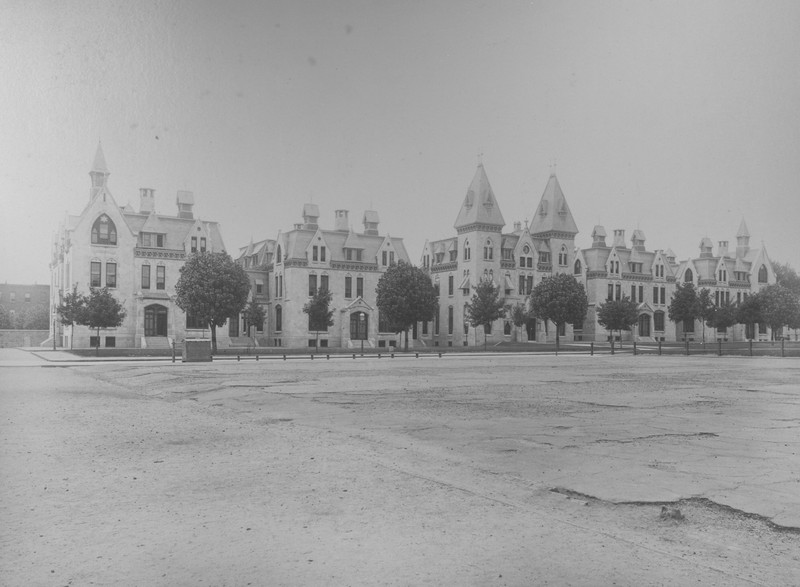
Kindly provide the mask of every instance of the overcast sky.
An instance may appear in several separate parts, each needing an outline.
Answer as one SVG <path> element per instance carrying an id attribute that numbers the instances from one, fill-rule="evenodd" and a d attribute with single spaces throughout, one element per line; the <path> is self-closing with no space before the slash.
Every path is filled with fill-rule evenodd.
<path id="1" fill-rule="evenodd" d="M 800 267 L 800 2 L 559 2 L 388 1 L 137 2 L 1 1 L 0 7 L 0 281 L 49 283 L 50 239 L 65 211 L 77 215 L 89 200 L 89 171 L 100 140 L 110 169 L 109 188 L 118 202 L 138 207 L 138 188 L 155 188 L 157 212 L 174 214 L 176 190 L 193 190 L 196 216 L 221 222 L 226 248 L 233 254 L 252 239 L 272 238 L 301 220 L 302 203 L 312 201 L 320 206 L 322 228 L 332 228 L 335 209 L 347 209 L 357 231 L 365 208 L 379 211 L 381 232 L 402 238 L 415 263 L 425 241 L 455 235 L 453 225 L 480 155 L 508 226 L 532 217 L 553 165 L 579 228 L 578 245 L 588 246 L 593 225 L 645 231 L 648 249 L 672 248 L 681 259 L 698 254 L 701 237 L 734 242 L 740 220 L 745 217 L 755 247 L 763 240 L 772 259 Z"/>

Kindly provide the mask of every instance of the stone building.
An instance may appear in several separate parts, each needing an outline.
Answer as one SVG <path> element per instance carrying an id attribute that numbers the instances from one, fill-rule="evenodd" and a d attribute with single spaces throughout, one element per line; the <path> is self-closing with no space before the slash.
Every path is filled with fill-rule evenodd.
<path id="1" fill-rule="evenodd" d="M 108 187 L 109 172 L 102 149 L 99 144 L 90 174 L 91 184 L 88 200 L 83 210 L 77 215 L 67 215 L 54 237 L 51 262 L 51 313 L 58 306 L 64 294 L 77 287 L 78 291 L 88 295 L 90 288 L 107 287 L 124 306 L 127 315 L 121 327 L 101 330 L 100 341 L 95 340 L 96 333 L 79 326 L 74 328 L 58 324 L 57 343 L 62 346 L 77 348 L 95 346 L 137 348 L 169 347 L 171 343 L 189 337 L 208 335 L 208 331 L 188 317 L 175 303 L 175 285 L 187 256 L 197 251 L 220 252 L 225 250 L 219 224 L 194 218 L 194 195 L 187 191 L 179 191 L 175 199 L 176 211 L 174 215 L 156 213 L 155 189 L 140 188 L 138 211 L 129 205 L 120 206 Z"/>
<path id="2" fill-rule="evenodd" d="M 397 345 L 398 335 L 386 331 L 386 326 L 380 318 L 376 303 L 376 288 L 379 279 L 389 266 L 400 261 L 410 262 L 402 239 L 379 234 L 379 218 L 377 212 L 369 210 L 362 215 L 363 230 L 357 233 L 351 228 L 348 210 L 336 210 L 333 229 L 322 229 L 319 224 L 319 207 L 315 204 L 305 204 L 302 213 L 303 221 L 287 231 L 281 231 L 274 240 L 266 240 L 243 247 L 237 260 L 250 274 L 254 297 L 259 295 L 267 310 L 267 317 L 262 336 L 256 336 L 257 341 L 268 346 L 293 348 L 315 346 L 317 339 L 321 348 L 336 347 L 353 348 L 359 346 L 382 348 Z M 332 293 L 333 325 L 323 332 L 311 331 L 308 316 L 302 309 L 319 288 L 326 288 Z"/>
<path id="3" fill-rule="evenodd" d="M 425 242 L 420 264 L 430 273 L 432 281 L 439 292 L 439 312 L 432 323 L 419 325 L 419 339 L 427 346 L 468 346 L 484 343 L 483 327 L 470 328 L 466 316 L 466 307 L 473 295 L 475 285 L 481 280 L 488 280 L 498 287 L 507 304 L 524 303 L 527 296 L 542 279 L 554 274 L 571 272 L 574 259 L 574 239 L 578 229 L 556 175 L 552 173 L 536 208 L 530 225 L 515 221 L 512 232 L 504 233 L 505 221 L 483 165 L 479 164 L 454 223 L 456 236 Z M 555 340 L 555 326 L 540 320 L 530 319 L 523 329 L 517 329 L 507 317 L 496 322 L 486 334 L 489 344 L 514 341 L 540 341 Z M 572 337 L 572 327 L 564 324 L 561 336 Z"/>

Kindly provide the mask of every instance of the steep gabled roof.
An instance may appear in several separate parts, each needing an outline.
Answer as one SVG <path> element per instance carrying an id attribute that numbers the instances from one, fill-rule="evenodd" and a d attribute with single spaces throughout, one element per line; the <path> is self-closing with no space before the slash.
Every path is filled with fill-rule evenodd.
<path id="1" fill-rule="evenodd" d="M 473 224 L 485 224 L 503 227 L 505 222 L 482 164 L 479 164 L 454 225 L 456 230 Z"/>
<path id="2" fill-rule="evenodd" d="M 551 175 L 532 220 L 530 230 L 531 234 L 542 234 L 552 232 L 561 232 L 575 234 L 579 232 L 555 173 Z"/>

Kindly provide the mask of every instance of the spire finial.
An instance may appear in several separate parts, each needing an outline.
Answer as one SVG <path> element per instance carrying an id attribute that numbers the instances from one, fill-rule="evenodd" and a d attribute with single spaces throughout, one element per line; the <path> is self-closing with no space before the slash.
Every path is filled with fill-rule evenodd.
<path id="1" fill-rule="evenodd" d="M 478 165 L 481 166 L 483 165 L 483 156 L 484 154 L 481 149 L 481 153 L 480 151 L 477 156 L 478 158 Z"/>

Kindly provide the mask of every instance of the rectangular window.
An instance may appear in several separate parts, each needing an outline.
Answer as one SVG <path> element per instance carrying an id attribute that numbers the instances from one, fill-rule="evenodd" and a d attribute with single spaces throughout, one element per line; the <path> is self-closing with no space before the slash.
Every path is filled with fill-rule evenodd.
<path id="1" fill-rule="evenodd" d="M 451 296 L 454 294 L 454 276 L 450 275 L 448 278 L 448 295 Z"/>
<path id="2" fill-rule="evenodd" d="M 429 322 L 426 321 L 422 322 L 422 333 L 423 335 L 427 335 L 428 333 L 428 323 Z"/>
<path id="3" fill-rule="evenodd" d="M 109 262 L 106 265 L 106 286 L 110 288 L 117 288 L 117 276 L 116 272 L 117 264 Z"/>
<path id="4" fill-rule="evenodd" d="M 99 347 L 100 345 L 100 337 L 98 336 L 90 336 L 90 347 Z"/>
<path id="5" fill-rule="evenodd" d="M 643 294 L 644 286 L 640 285 L 638 289 L 639 291 L 639 302 L 642 303 L 644 302 L 644 296 Z"/>
<path id="6" fill-rule="evenodd" d="M 207 242 L 205 237 L 201 237 L 200 240 L 200 252 L 205 252 L 207 247 Z"/>
<path id="7" fill-rule="evenodd" d="M 203 329 L 207 326 L 204 324 L 192 314 L 186 313 L 186 329 Z"/>
<path id="8" fill-rule="evenodd" d="M 156 245 L 158 248 L 162 248 L 165 246 L 164 241 L 164 235 L 162 234 L 157 234 L 156 237 Z"/>
<path id="9" fill-rule="evenodd" d="M 382 251 L 382 265 L 387 265 L 387 262 L 388 254 L 386 250 Z"/>
<path id="10" fill-rule="evenodd" d="M 665 297 L 666 292 L 666 288 L 662 286 L 661 291 L 660 302 L 661 304 L 665 304 L 666 302 L 666 295 Z"/>
<path id="11" fill-rule="evenodd" d="M 389 264 L 392 265 L 394 264 L 395 260 L 395 253 L 392 251 L 390 251 L 389 254 Z"/>
<path id="12" fill-rule="evenodd" d="M 616 284 L 615 290 L 616 296 L 616 300 L 620 300 L 621 298 L 621 286 L 620 284 Z"/>
<path id="13" fill-rule="evenodd" d="M 664 331 L 664 318 L 665 316 L 663 312 L 654 312 L 654 331 Z"/>
<path id="14" fill-rule="evenodd" d="M 161 290 L 165 290 L 165 266 L 157 266 L 156 285 L 156 289 Z"/>
<path id="15" fill-rule="evenodd" d="M 694 320 L 689 319 L 691 320 L 684 320 L 683 323 L 683 331 L 686 333 L 694 333 L 695 329 L 695 327 Z"/>
<path id="16" fill-rule="evenodd" d="M 631 301 L 636 302 L 636 287 L 635 285 L 631 285 Z"/>
<path id="17" fill-rule="evenodd" d="M 323 275 L 321 276 L 320 277 L 320 288 L 324 290 L 329 291 L 329 276 L 327 275 Z"/>
<path id="18" fill-rule="evenodd" d="M 90 269 L 90 283 L 91 287 L 101 287 L 101 262 L 91 262 Z"/>
<path id="19" fill-rule="evenodd" d="M 720 293 L 719 291 L 715 291 L 715 305 L 718 306 L 720 305 Z"/>
<path id="20" fill-rule="evenodd" d="M 526 294 L 529 295 L 531 294 L 533 287 L 533 276 L 531 275 L 526 277 Z"/>
<path id="21" fill-rule="evenodd" d="M 26 303 L 30 303 L 31 301 L 31 294 L 29 293 L 25 293 L 24 296 L 24 300 Z"/>
<path id="22" fill-rule="evenodd" d="M 352 257 L 353 249 L 345 249 L 345 256 L 348 261 L 352 260 Z"/>
<path id="23" fill-rule="evenodd" d="M 613 284 L 608 283 L 607 301 L 609 301 L 613 300 Z"/>
<path id="24" fill-rule="evenodd" d="M 115 348 L 116 344 L 116 337 L 114 336 L 106 336 L 105 339 L 105 346 L 108 348 Z"/>
<path id="25" fill-rule="evenodd" d="M 150 289 L 150 265 L 143 265 L 141 269 L 141 289 Z"/>
<path id="26" fill-rule="evenodd" d="M 263 292 L 263 281 L 261 280 L 256 280 L 256 294 L 262 294 Z"/>
<path id="27" fill-rule="evenodd" d="M 363 297 L 364 289 L 364 281 L 363 277 L 357 277 L 356 282 L 356 293 L 357 297 Z"/>
<path id="28" fill-rule="evenodd" d="M 313 275 L 309 275 L 308 288 L 308 296 L 314 296 L 317 290 L 317 276 L 312 274 Z"/>
<path id="29" fill-rule="evenodd" d="M 326 260 L 326 248 L 325 246 L 321 246 L 320 249 L 320 261 L 325 262 Z"/>
<path id="30" fill-rule="evenodd" d="M 346 275 L 345 280 L 345 298 L 349 299 L 352 298 L 352 277 Z"/>
<path id="31" fill-rule="evenodd" d="M 197 250 L 197 241 L 198 241 L 197 237 L 193 236 L 191 238 L 191 252 L 196 254 Z"/>
<path id="32" fill-rule="evenodd" d="M 767 332 L 767 327 L 766 323 L 759 323 L 758 328 L 759 335 L 760 334 L 766 334 Z"/>
<path id="33" fill-rule="evenodd" d="M 451 335 L 453 334 L 454 316 L 454 311 L 452 306 L 448 307 L 448 334 Z"/>
<path id="34" fill-rule="evenodd" d="M 659 288 L 657 287 L 653 287 L 653 301 L 654 305 L 659 303 Z"/>
<path id="35" fill-rule="evenodd" d="M 144 247 L 151 247 L 152 245 L 151 241 L 152 235 L 149 233 L 142 233 L 140 237 L 141 241 L 141 245 Z"/>
<path id="36" fill-rule="evenodd" d="M 519 279 L 519 283 L 518 292 L 521 296 L 525 294 L 525 276 L 520 274 Z"/>
<path id="37" fill-rule="evenodd" d="M 435 312 L 434 319 L 434 334 L 438 336 L 440 333 L 440 321 L 439 308 L 437 307 Z"/>
<path id="38" fill-rule="evenodd" d="M 314 261 L 318 261 L 319 254 L 319 250 L 318 246 L 313 246 L 312 249 L 312 260 Z"/>

